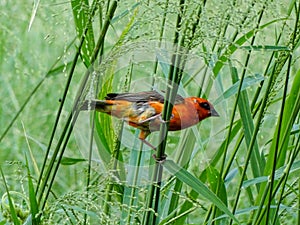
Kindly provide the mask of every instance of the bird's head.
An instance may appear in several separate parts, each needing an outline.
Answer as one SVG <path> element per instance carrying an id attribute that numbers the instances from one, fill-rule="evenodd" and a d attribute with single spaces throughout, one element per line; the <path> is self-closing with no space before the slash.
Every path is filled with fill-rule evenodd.
<path id="1" fill-rule="evenodd" d="M 219 117 L 219 115 L 216 110 L 215 110 L 213 106 L 208 100 L 201 98 L 196 97 L 192 97 L 191 99 L 194 105 L 197 110 L 198 115 L 200 120 L 204 119 L 211 116 L 218 117 Z"/>

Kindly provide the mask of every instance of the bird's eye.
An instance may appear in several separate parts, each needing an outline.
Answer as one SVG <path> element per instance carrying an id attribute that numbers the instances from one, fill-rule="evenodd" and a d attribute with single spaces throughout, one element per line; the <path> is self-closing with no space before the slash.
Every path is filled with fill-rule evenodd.
<path id="1" fill-rule="evenodd" d="M 204 102 L 199 104 L 202 108 L 203 108 L 207 110 L 210 110 L 210 105 L 208 103 Z"/>

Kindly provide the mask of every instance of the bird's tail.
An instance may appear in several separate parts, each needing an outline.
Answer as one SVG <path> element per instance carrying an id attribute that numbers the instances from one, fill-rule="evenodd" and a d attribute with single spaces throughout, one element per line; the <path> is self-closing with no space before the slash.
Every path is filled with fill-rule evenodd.
<path id="1" fill-rule="evenodd" d="M 110 104 L 105 100 L 89 99 L 84 101 L 81 107 L 81 110 L 85 110 L 89 111 L 92 110 L 96 110 L 102 112 L 109 113 L 107 112 L 111 111 L 111 104 Z"/>

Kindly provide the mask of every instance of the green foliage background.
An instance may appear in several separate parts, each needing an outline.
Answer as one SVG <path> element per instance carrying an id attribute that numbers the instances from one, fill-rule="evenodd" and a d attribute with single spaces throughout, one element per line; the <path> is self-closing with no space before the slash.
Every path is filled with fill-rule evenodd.
<path id="1" fill-rule="evenodd" d="M 299 206 L 299 115 L 300 103 L 299 32 L 300 28 L 299 17 L 300 3 L 296 1 L 170 1 L 96 1 L 80 0 L 68 2 L 52 1 L 14 2 L 2 0 L 0 42 L 0 93 L 2 97 L 0 111 L 0 154 L 1 178 L 0 193 L 2 197 L 0 219 L 1 224 L 15 223 L 42 224 L 260 224 L 298 224 L 300 219 Z M 105 115 L 83 112 L 77 117 L 78 104 L 91 97 L 103 98 L 107 92 L 141 91 L 152 87 L 163 89 L 168 93 L 177 93 L 175 82 L 180 82 L 179 94 L 209 98 L 222 117 L 207 119 L 199 125 L 184 131 L 168 133 L 167 144 L 159 146 L 158 154 L 168 153 L 168 160 L 161 165 L 154 162 L 150 151 L 137 140 L 138 132 Z M 178 46 L 188 52 L 182 75 L 178 72 L 171 73 L 172 67 L 168 63 L 175 52 L 169 45 Z M 151 143 L 159 143 L 161 136 L 159 132 L 148 137 Z M 161 169 L 163 176 L 162 183 L 153 176 Z M 166 85 L 167 76 L 175 81 L 170 87 Z"/>

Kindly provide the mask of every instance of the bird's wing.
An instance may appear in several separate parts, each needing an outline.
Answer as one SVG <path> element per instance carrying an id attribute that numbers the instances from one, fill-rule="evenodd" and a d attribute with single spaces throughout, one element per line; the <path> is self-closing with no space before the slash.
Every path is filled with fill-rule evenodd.
<path id="1" fill-rule="evenodd" d="M 161 103 L 164 103 L 164 96 L 156 91 L 148 91 L 148 92 L 128 93 L 110 93 L 104 98 L 107 100 L 125 100 L 131 102 L 142 102 L 157 101 Z M 175 104 L 179 104 L 183 102 L 184 102 L 184 98 L 182 96 L 178 95 L 177 95 L 175 99 Z"/>

